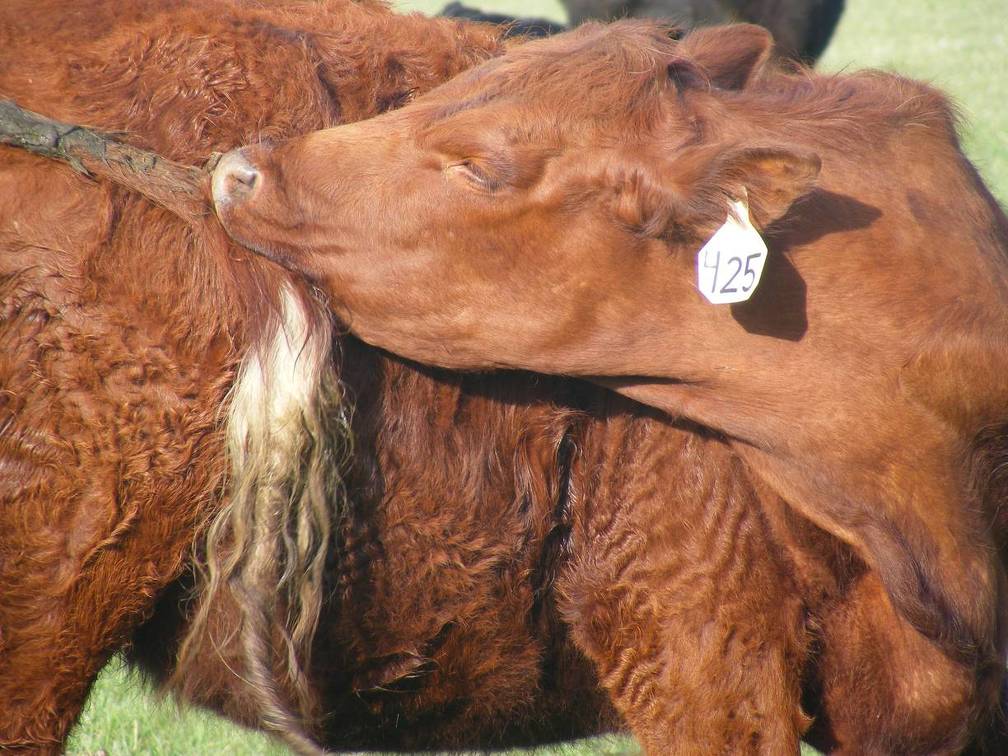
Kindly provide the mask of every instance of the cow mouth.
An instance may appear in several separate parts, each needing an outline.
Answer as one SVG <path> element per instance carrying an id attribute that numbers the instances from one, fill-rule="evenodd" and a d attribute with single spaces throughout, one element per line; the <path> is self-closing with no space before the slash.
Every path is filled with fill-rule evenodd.
<path id="1" fill-rule="evenodd" d="M 253 254 L 266 259 L 289 271 L 310 279 L 312 278 L 310 271 L 298 264 L 299 255 L 278 245 L 271 244 L 263 239 L 244 234 L 230 216 L 230 209 L 227 205 L 219 206 L 215 202 L 215 208 L 217 217 L 227 235 L 236 243 Z"/>
<path id="2" fill-rule="evenodd" d="M 298 275 L 314 283 L 314 277 L 309 269 L 297 263 L 297 257 L 285 251 L 260 244 L 246 242 L 236 238 L 238 242 L 255 254 L 269 260 L 290 272 Z"/>

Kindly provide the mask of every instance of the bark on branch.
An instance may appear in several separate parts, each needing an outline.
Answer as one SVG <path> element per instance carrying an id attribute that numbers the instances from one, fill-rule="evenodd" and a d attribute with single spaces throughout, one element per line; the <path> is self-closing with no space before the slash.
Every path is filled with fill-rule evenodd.
<path id="1" fill-rule="evenodd" d="M 111 135 L 81 126 L 60 122 L 23 109 L 10 100 L 0 100 L 0 143 L 20 147 L 36 154 L 66 162 L 84 175 L 102 177 L 142 194 L 153 202 L 192 223 L 200 221 L 212 212 L 208 194 L 209 175 L 206 170 L 173 162 L 155 153 L 122 143 Z"/>

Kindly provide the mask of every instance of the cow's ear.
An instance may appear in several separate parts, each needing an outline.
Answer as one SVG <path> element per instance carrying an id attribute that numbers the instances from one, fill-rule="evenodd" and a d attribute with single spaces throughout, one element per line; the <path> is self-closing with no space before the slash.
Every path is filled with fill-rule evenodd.
<path id="1" fill-rule="evenodd" d="M 743 89 L 758 76 L 770 58 L 773 48 L 773 39 L 769 32 L 762 27 L 750 24 L 735 24 L 725 26 L 703 27 L 693 30 L 679 43 L 678 50 L 682 58 L 699 66 L 707 76 L 712 85 L 719 88 L 737 90 Z"/>
<path id="2" fill-rule="evenodd" d="M 619 163 L 617 172 L 609 175 L 616 191 L 616 217 L 638 233 L 649 236 L 663 236 L 669 233 L 685 232 L 689 235 L 706 235 L 723 222 L 730 200 L 746 200 L 752 220 L 760 230 L 784 215 L 795 201 L 815 187 L 820 169 L 819 156 L 785 146 L 706 145 L 678 151 L 669 161 L 639 158 Z"/>
<path id="3" fill-rule="evenodd" d="M 739 199 L 747 198 L 752 218 L 758 226 L 765 227 L 785 214 L 795 201 L 814 189 L 821 169 L 821 161 L 818 155 L 784 146 L 744 146 L 727 150 L 713 158 L 707 167 L 693 176 L 691 184 L 682 188 L 689 199 L 686 204 L 694 207 L 699 213 L 703 213 L 707 204 L 726 198 Z"/>

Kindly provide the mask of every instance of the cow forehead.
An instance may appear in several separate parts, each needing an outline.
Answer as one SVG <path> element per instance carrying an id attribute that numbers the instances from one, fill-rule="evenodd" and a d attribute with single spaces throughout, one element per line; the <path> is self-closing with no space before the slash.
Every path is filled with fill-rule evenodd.
<path id="1" fill-rule="evenodd" d="M 545 114 L 573 119 L 602 117 L 608 120 L 641 120 L 642 116 L 653 115 L 671 86 L 667 72 L 669 63 L 677 58 L 674 28 L 658 22 L 624 21 L 608 25 L 586 24 L 571 32 L 546 39 L 526 43 L 463 74 L 417 101 L 430 107 L 425 113 L 426 123 L 433 124 L 468 110 L 480 109 L 505 98 L 524 105 L 541 105 Z"/>

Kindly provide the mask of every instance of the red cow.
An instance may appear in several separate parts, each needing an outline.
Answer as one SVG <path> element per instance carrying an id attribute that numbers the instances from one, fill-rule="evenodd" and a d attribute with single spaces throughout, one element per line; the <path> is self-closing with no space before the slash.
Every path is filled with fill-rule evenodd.
<path id="1" fill-rule="evenodd" d="M 635 414 L 629 403 L 573 383 L 516 376 L 459 378 L 400 363 L 344 337 L 334 358 L 327 319 L 302 279 L 228 244 L 212 223 L 179 219 L 127 191 L 81 178 L 68 169 L 4 148 L 0 152 L 0 576 L 0 745 L 8 749 L 59 751 L 99 666 L 127 642 L 133 659 L 189 700 L 283 735 L 297 748 L 455 748 L 534 743 L 622 728 L 626 722 L 652 751 L 712 749 L 774 753 L 792 749 L 806 721 L 797 698 L 802 677 L 818 679 L 822 735 L 843 747 L 913 750 L 964 745 L 988 703 L 962 671 L 947 663 L 893 614 L 874 574 L 751 480 L 745 465 L 716 437 Z M 195 1 L 176 4 L 13 2 L 0 9 L 0 92 L 50 115 L 128 132 L 132 141 L 189 162 L 242 139 L 279 138 L 392 107 L 500 48 L 488 30 L 391 14 L 383 7 L 339 2 L 262 6 Z"/>
<path id="2" fill-rule="evenodd" d="M 950 108 L 940 93 L 897 76 L 872 73 L 837 76 L 779 73 L 767 65 L 769 38 L 754 26 L 697 31 L 677 44 L 661 25 L 627 22 L 590 27 L 513 49 L 394 113 L 366 122 L 307 135 L 272 149 L 255 146 L 227 155 L 214 174 L 214 195 L 220 217 L 234 238 L 326 287 L 347 324 L 367 341 L 429 364 L 466 369 L 509 367 L 588 377 L 631 397 L 719 430 L 764 480 L 807 517 L 851 545 L 877 571 L 898 611 L 986 687 L 1002 677 L 1004 665 L 1004 524 L 997 519 L 1006 492 L 998 464 L 1008 446 L 1008 352 L 1003 335 L 1008 318 L 1008 222 L 958 147 Z M 749 213 L 774 250 L 754 297 L 726 307 L 707 300 L 754 290 L 765 249 Z M 712 269 L 720 276 L 716 290 L 700 292 Z"/>

